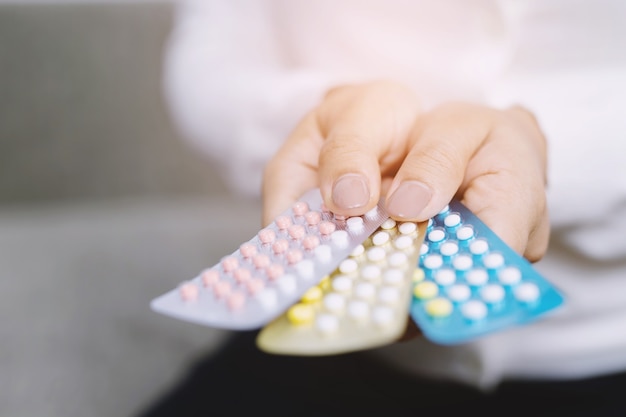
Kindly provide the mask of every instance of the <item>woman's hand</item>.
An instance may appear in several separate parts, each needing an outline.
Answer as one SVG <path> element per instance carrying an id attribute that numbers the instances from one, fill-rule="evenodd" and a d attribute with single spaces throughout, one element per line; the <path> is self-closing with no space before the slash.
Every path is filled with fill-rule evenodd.
<path id="1" fill-rule="evenodd" d="M 360 85 L 338 87 L 328 93 L 322 103 L 302 120 L 266 168 L 263 187 L 264 209 L 264 223 L 268 223 L 311 188 L 319 187 L 325 203 L 331 211 L 345 215 L 361 215 L 376 205 L 381 195 L 385 196 L 385 205 L 390 216 L 398 220 L 424 221 L 438 213 L 455 195 L 511 247 L 532 261 L 540 259 L 546 251 L 549 237 L 549 226 L 545 195 L 546 173 L 546 145 L 544 137 L 534 117 L 524 109 L 515 107 L 503 111 L 466 103 L 448 103 L 426 113 L 421 110 L 419 100 L 409 88 L 390 82 L 374 82 Z"/>

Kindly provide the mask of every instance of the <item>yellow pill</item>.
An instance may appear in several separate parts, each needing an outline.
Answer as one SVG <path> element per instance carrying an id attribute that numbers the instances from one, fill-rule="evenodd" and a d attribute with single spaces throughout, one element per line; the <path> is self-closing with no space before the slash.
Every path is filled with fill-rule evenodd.
<path id="1" fill-rule="evenodd" d="M 322 279 L 318 285 L 323 291 L 328 291 L 330 288 L 331 284 L 330 277 L 327 275 Z"/>
<path id="2" fill-rule="evenodd" d="M 290 323 L 294 325 L 303 325 L 311 323 L 313 321 L 315 314 L 314 309 L 310 305 L 302 304 L 296 304 L 290 308 L 287 312 L 287 317 Z"/>
<path id="3" fill-rule="evenodd" d="M 425 307 L 426 313 L 432 317 L 439 318 L 446 317 L 450 315 L 453 307 L 451 302 L 447 299 L 443 298 L 435 298 L 435 299 L 428 301 Z"/>
<path id="4" fill-rule="evenodd" d="M 436 284 L 430 281 L 425 281 L 417 284 L 414 288 L 414 295 L 419 299 L 429 299 L 435 297 L 438 293 L 438 288 Z"/>
<path id="5" fill-rule="evenodd" d="M 422 269 L 418 268 L 414 270 L 412 277 L 412 281 L 415 283 L 423 281 L 425 277 L 424 271 Z"/>
<path id="6" fill-rule="evenodd" d="M 302 297 L 301 301 L 305 303 L 312 303 L 320 301 L 322 297 L 323 293 L 322 289 L 318 286 L 315 286 L 310 288 L 306 291 Z"/>

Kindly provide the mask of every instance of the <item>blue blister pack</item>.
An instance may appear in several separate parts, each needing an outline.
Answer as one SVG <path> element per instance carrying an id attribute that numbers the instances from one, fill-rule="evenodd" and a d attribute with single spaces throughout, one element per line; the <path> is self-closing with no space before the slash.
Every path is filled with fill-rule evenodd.
<path id="1" fill-rule="evenodd" d="M 532 321 L 561 305 L 564 299 L 560 292 L 536 271 L 526 259 L 516 253 L 467 208 L 454 199 L 447 207 L 431 220 L 420 255 L 419 265 L 425 272 L 423 281 L 414 284 L 410 315 L 426 337 L 435 343 L 444 344 L 462 343 L 498 330 Z"/>

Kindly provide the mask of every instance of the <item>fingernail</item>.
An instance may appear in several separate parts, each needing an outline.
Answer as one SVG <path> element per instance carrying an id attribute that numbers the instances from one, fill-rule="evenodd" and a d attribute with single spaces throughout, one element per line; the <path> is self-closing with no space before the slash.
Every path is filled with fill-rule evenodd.
<path id="1" fill-rule="evenodd" d="M 388 199 L 387 204 L 387 211 L 391 216 L 409 219 L 415 219 L 427 205 L 432 196 L 431 190 L 423 183 L 416 181 L 406 181 L 401 184 Z"/>
<path id="2" fill-rule="evenodd" d="M 365 206 L 369 202 L 370 194 L 366 179 L 362 175 L 356 174 L 345 174 L 336 180 L 333 186 L 332 193 L 332 199 L 335 205 L 343 209 L 352 209 Z"/>

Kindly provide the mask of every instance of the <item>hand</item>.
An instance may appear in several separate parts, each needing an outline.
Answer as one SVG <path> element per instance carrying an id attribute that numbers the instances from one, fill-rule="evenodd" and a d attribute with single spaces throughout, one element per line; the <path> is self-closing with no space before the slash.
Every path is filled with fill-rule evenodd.
<path id="1" fill-rule="evenodd" d="M 359 85 L 339 87 L 330 91 L 319 106 L 306 115 L 266 167 L 263 189 L 265 225 L 310 188 L 319 187 L 325 203 L 331 211 L 345 215 L 360 215 L 374 207 L 382 194 L 390 216 L 398 220 L 424 221 L 438 213 L 455 195 L 511 247 L 531 261 L 539 260 L 546 251 L 549 237 L 549 226 L 545 195 L 546 173 L 546 145 L 544 137 L 534 117 L 527 111 L 517 106 L 503 111 L 466 103 L 448 103 L 428 112 L 421 111 L 418 98 L 409 88 L 391 82 L 375 82 Z"/>

